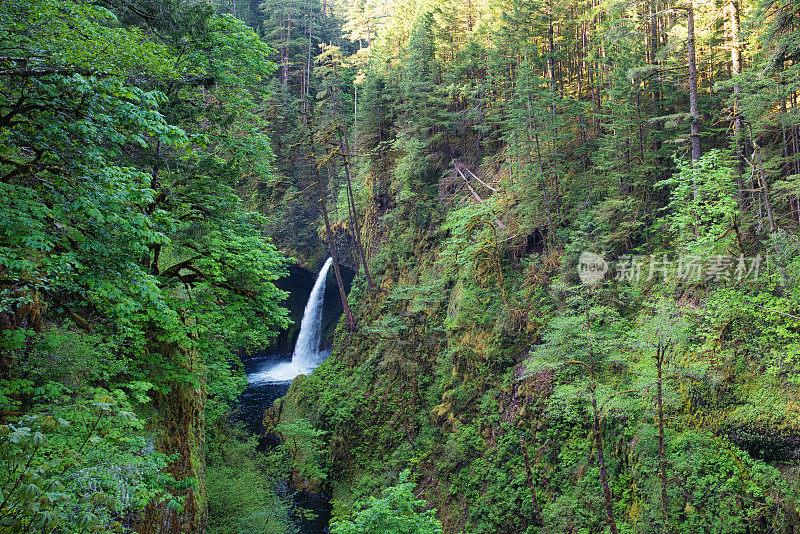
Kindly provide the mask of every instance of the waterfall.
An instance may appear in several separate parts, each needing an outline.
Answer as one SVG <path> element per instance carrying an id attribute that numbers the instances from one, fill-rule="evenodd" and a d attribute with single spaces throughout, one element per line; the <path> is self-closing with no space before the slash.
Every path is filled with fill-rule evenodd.
<path id="1" fill-rule="evenodd" d="M 253 374 L 248 377 L 249 382 L 286 382 L 301 374 L 308 374 L 327 357 L 329 351 L 319 351 L 322 322 L 322 317 L 327 275 L 333 260 L 329 257 L 324 264 L 319 273 L 306 304 L 297 340 L 291 361 L 279 363 L 271 368 Z"/>
<path id="2" fill-rule="evenodd" d="M 298 337 L 293 354 L 292 364 L 300 368 L 311 370 L 319 363 L 319 350 L 324 297 L 327 274 L 332 262 L 332 258 L 328 258 L 322 268 L 313 287 L 306 305 Z"/>

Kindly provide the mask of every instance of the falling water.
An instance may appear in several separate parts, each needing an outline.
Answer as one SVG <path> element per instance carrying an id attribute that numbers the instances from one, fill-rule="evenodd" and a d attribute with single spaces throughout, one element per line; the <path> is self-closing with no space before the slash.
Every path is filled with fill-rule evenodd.
<path id="1" fill-rule="evenodd" d="M 286 382 L 301 374 L 308 374 L 327 357 L 328 351 L 319 351 L 323 306 L 327 274 L 332 262 L 332 258 L 328 258 L 320 271 L 307 302 L 301 324 L 300 330 L 291 361 L 279 363 L 271 368 L 248 375 L 249 383 L 264 382 Z"/>

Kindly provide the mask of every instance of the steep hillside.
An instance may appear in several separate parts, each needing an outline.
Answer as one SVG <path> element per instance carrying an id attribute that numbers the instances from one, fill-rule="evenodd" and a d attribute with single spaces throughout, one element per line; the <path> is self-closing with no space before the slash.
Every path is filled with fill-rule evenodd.
<path id="1" fill-rule="evenodd" d="M 408 467 L 417 476 L 414 496 L 426 500 L 447 532 L 793 532 L 798 522 L 798 462 L 800 451 L 797 368 L 798 293 L 797 130 L 797 57 L 784 45 L 797 35 L 788 4 L 693 6 L 495 2 L 478 5 L 441 2 L 394 2 L 394 17 L 380 18 L 378 6 L 365 6 L 344 28 L 363 49 L 347 57 L 347 42 L 320 47 L 315 72 L 320 91 L 311 116 L 318 133 L 317 163 L 329 171 L 329 203 L 351 235 L 360 235 L 372 285 L 363 267 L 348 298 L 356 324 L 340 323 L 332 356 L 265 414 L 265 422 L 284 437 L 307 436 L 299 464 L 316 466 L 316 477 L 333 492 L 336 531 L 355 532 L 356 514 Z"/>
<path id="2" fill-rule="evenodd" d="M 378 290 L 370 292 L 363 282 L 349 296 L 360 325 L 353 332 L 340 325 L 332 357 L 307 379 L 295 384 L 277 411 L 283 423 L 305 418 L 326 434 L 323 463 L 339 517 L 347 517 L 353 503 L 389 483 L 407 466 L 419 474 L 417 491 L 437 512 L 447 532 L 524 532 L 602 531 L 607 513 L 601 469 L 606 469 L 611 506 L 620 529 L 646 533 L 663 520 L 659 464 L 664 459 L 668 524 L 681 531 L 765 532 L 774 525 L 786 532 L 796 521 L 797 461 L 800 445 L 797 411 L 798 392 L 791 368 L 794 319 L 771 309 L 788 291 L 780 286 L 780 269 L 763 265 L 757 282 L 647 280 L 648 262 L 638 281 L 611 280 L 594 287 L 579 284 L 578 250 L 594 245 L 602 235 L 591 235 L 592 213 L 585 209 L 580 226 L 569 227 L 570 242 L 558 247 L 537 242 L 537 234 L 515 238 L 499 227 L 515 224 L 493 212 L 492 205 L 509 201 L 499 192 L 484 206 L 462 198 L 444 208 L 426 210 L 424 197 L 393 208 L 376 225 L 383 237 L 371 263 Z M 501 179 L 490 182 L 500 190 L 510 186 Z M 659 444 L 659 417 L 663 422 L 663 448 Z"/>

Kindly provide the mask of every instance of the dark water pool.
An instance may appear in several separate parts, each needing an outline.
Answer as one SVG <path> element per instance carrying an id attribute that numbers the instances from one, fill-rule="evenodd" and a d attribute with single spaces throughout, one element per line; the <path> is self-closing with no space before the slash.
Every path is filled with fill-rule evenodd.
<path id="1" fill-rule="evenodd" d="M 264 430 L 261 423 L 264 411 L 271 406 L 275 400 L 285 395 L 291 382 L 270 383 L 260 382 L 249 383 L 246 390 L 240 395 L 238 417 L 246 424 L 249 431 L 262 437 L 260 441 L 260 448 L 268 448 L 276 445 L 277 439 L 273 436 L 263 436 Z M 295 492 L 294 501 L 296 506 L 310 511 L 315 517 L 295 517 L 295 522 L 301 534 L 322 534 L 327 533 L 331 514 L 331 507 L 328 496 L 323 493 L 314 495 L 302 492 Z M 258 354 L 243 359 L 246 374 L 251 375 L 282 362 L 291 360 L 291 355 Z"/>
<path id="2" fill-rule="evenodd" d="M 239 419 L 245 422 L 249 431 L 259 435 L 263 433 L 263 428 L 261 423 L 264 411 L 271 406 L 275 400 L 285 395 L 291 382 L 268 383 L 267 382 L 248 383 L 247 389 L 239 396 Z M 281 362 L 291 360 L 291 355 L 286 356 L 267 354 L 265 355 L 253 355 L 243 360 L 245 371 L 248 376 L 255 374 L 264 369 L 269 368 Z"/>

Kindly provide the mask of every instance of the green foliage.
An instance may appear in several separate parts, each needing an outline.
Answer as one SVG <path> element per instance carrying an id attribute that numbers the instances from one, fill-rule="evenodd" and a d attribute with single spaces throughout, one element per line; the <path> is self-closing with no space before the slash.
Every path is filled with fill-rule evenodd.
<path id="1" fill-rule="evenodd" d="M 64 66 L 64 72 L 81 71 L 104 75 L 123 75 L 136 70 L 161 77 L 173 77 L 178 73 L 168 59 L 170 52 L 165 46 L 153 42 L 141 31 L 134 28 L 119 26 L 117 17 L 109 10 L 94 4 L 80 1 L 60 2 L 52 0 L 36 0 L 25 4 L 7 3 L 0 8 L 0 19 L 5 30 L 3 40 L 12 52 L 10 70 L 27 68 L 59 71 L 58 66 Z M 31 58 L 26 56 L 25 51 L 36 49 L 38 54 Z M 82 31 L 74 31 L 79 26 Z"/>
<path id="2" fill-rule="evenodd" d="M 6 410 L 25 409 L 26 414 L 17 420 L 0 426 L 0 447 L 4 460 L 0 467 L 0 486 L 3 490 L 0 506 L 0 532 L 42 531 L 78 531 L 84 528 L 93 528 L 99 531 L 117 531 L 122 517 L 139 509 L 172 482 L 162 472 L 170 458 L 152 449 L 152 436 L 139 416 L 149 399 L 146 394 L 153 384 L 123 380 L 129 362 L 113 357 L 114 346 L 100 338 L 65 329 L 55 329 L 42 335 L 31 332 L 15 342 L 7 335 L 3 350 L 18 357 L 19 378 L 0 381 L 0 404 Z M 158 497 L 179 504 L 170 493 Z"/>
<path id="3" fill-rule="evenodd" d="M 362 38 L 370 53 L 351 56 L 359 83 L 359 110 L 350 118 L 343 106 L 341 121 L 356 128 L 359 174 L 365 178 L 363 213 L 365 241 L 377 244 L 370 260 L 382 283 L 377 291 L 356 290 L 350 297 L 360 315 L 358 335 L 338 334 L 332 357 L 291 392 L 294 410 L 284 411 L 283 423 L 305 418 L 325 434 L 329 483 L 338 517 L 384 484 L 387 471 L 412 465 L 425 475 L 424 492 L 447 532 L 602 532 L 610 529 L 605 517 L 604 477 L 620 532 L 674 531 L 763 532 L 792 516 L 793 503 L 782 506 L 772 499 L 795 481 L 794 467 L 786 467 L 782 482 L 739 436 L 780 429 L 782 439 L 798 431 L 790 417 L 796 405 L 794 324 L 798 313 L 794 289 L 797 170 L 792 127 L 796 124 L 795 63 L 783 49 L 784 63 L 725 82 L 732 43 L 728 19 L 695 5 L 700 70 L 701 160 L 687 162 L 686 11 L 612 2 L 590 7 L 567 2 L 534 3 L 504 0 L 475 4 L 399 2 L 382 29 L 365 15 L 379 4 L 350 5 L 347 31 Z M 690 285 L 673 280 L 633 284 L 608 280 L 597 288 L 574 287 L 576 257 L 589 249 L 605 256 L 666 254 L 672 259 L 757 253 L 768 248 L 776 257 L 756 283 L 725 280 Z M 670 512 L 662 517 L 655 393 L 659 364 L 663 371 L 662 392 Z M 771 195 L 777 228 L 767 240 L 765 199 Z M 746 119 L 735 146 L 731 144 L 730 126 L 737 112 Z M 704 510 L 694 504 L 718 491 L 724 504 Z M 765 159 L 765 186 L 756 175 L 755 144 Z M 476 199 L 456 170 L 464 168 L 476 175 L 466 180 L 481 199 Z M 312 93 L 329 95 L 328 82 L 312 81 Z M 746 147 L 744 159 L 715 147 Z M 598 457 L 600 440 L 604 445 L 605 478 Z M 750 477 L 765 493 L 738 483 Z M 743 20 L 756 6 L 741 4 Z M 698 489 L 706 478 L 714 491 Z"/>
<path id="4" fill-rule="evenodd" d="M 94 387 L 90 399 L 73 399 L 71 403 L 56 404 L 53 399 L 17 422 L 0 426 L 0 452 L 4 459 L 0 466 L 0 483 L 3 489 L 0 501 L 0 532 L 11 533 L 37 531 L 79 532 L 88 529 L 100 532 L 120 532 L 122 517 L 139 509 L 159 494 L 159 499 L 170 499 L 176 507 L 181 504 L 170 495 L 161 493 L 166 481 L 162 472 L 170 458 L 153 450 L 141 422 L 133 413 L 126 394 L 118 389 L 107 392 Z"/>
<path id="5" fill-rule="evenodd" d="M 711 151 L 700 160 L 692 163 L 678 162 L 679 171 L 672 177 L 655 185 L 672 187 L 669 207 L 672 211 L 666 224 L 676 235 L 676 243 L 690 253 L 705 257 L 714 254 L 731 254 L 735 249 L 736 231 L 734 227 L 736 220 L 740 215 L 737 205 L 735 185 L 730 168 L 725 164 L 724 155 L 721 151 Z"/>
<path id="6" fill-rule="evenodd" d="M 289 518 L 290 497 L 285 490 L 285 482 L 289 475 L 288 464 L 280 448 L 265 452 L 258 451 L 258 439 L 255 435 L 248 438 L 235 431 L 221 431 L 217 430 L 207 439 L 207 451 L 208 465 L 206 473 L 209 496 L 209 532 L 214 534 L 269 533 L 286 533 L 293 532 Z"/>
<path id="7" fill-rule="evenodd" d="M 147 506 L 190 516 L 185 524 L 201 524 L 204 511 L 202 457 L 203 420 L 220 417 L 244 385 L 240 370 L 230 364 L 234 350 L 266 344 L 288 320 L 274 281 L 285 272 L 285 258 L 260 231 L 265 219 L 245 210 L 235 190 L 246 176 L 264 180 L 270 173 L 271 151 L 264 121 L 253 110 L 267 96 L 262 81 L 274 71 L 269 49 L 255 33 L 230 16 L 216 16 L 206 4 L 184 5 L 169 1 L 151 3 L 142 10 L 134 2 L 105 9 L 89 2 L 36 0 L 25 4 L 4 3 L 0 9 L 3 78 L 0 82 L 0 396 L 3 464 L 0 526 L 8 532 L 121 531 L 121 519 L 135 517 Z M 184 418 L 188 424 L 189 432 L 178 431 L 172 422 Z M 207 393 L 211 396 L 208 414 L 201 413 Z"/>
<path id="8" fill-rule="evenodd" d="M 685 519 L 676 521 L 676 532 L 692 532 L 702 528 L 709 532 L 729 533 L 746 532 L 748 524 L 754 524 L 761 513 L 759 509 L 763 506 L 770 506 L 769 502 L 777 494 L 779 482 L 776 469 L 759 462 L 754 462 L 746 453 L 721 441 L 692 432 L 684 432 L 671 443 L 671 457 L 675 463 L 675 472 L 680 473 L 674 483 L 676 490 L 673 501 L 677 513 L 683 512 Z"/>
<path id="9" fill-rule="evenodd" d="M 282 444 L 291 455 L 294 465 L 303 479 L 314 479 L 325 480 L 327 468 L 325 464 L 325 452 L 323 446 L 323 440 L 325 432 L 314 428 L 307 419 L 300 418 L 290 423 L 278 425 L 275 430 L 281 438 Z"/>
<path id="10" fill-rule="evenodd" d="M 408 469 L 399 474 L 397 485 L 384 489 L 381 498 L 370 497 L 366 502 L 357 503 L 352 518 L 336 521 L 332 525 L 332 533 L 337 534 L 440 534 L 442 530 L 441 525 L 435 517 L 436 509 L 421 511 L 426 505 L 425 501 L 415 498 L 413 492 L 415 484 L 408 481 L 410 474 Z"/>
<path id="11" fill-rule="evenodd" d="M 219 423 L 245 382 L 231 350 L 263 346 L 286 321 L 274 283 L 286 262 L 264 233 L 308 261 L 319 254 L 317 200 L 303 195 L 316 174 L 304 149 L 308 112 L 315 111 L 315 153 L 326 155 L 331 213 L 344 220 L 347 193 L 335 164 L 338 140 L 350 138 L 356 205 L 379 288 L 352 292 L 360 330 L 339 333 L 331 360 L 293 386 L 277 427 L 301 477 L 323 480 L 333 491 L 341 532 L 600 532 L 606 530 L 605 484 L 622 532 L 787 532 L 797 509 L 796 459 L 770 442 L 793 443 L 798 433 L 798 210 L 798 33 L 793 3 L 728 2 L 723 11 L 693 5 L 700 76 L 697 98 L 702 159 L 687 163 L 687 12 L 644 3 L 398 1 L 389 8 L 384 1 L 334 3 L 313 1 L 226 2 L 35 0 L 0 5 L 0 332 L 0 488 L 0 529 L 32 531 L 119 530 L 115 522 L 162 498 L 178 513 L 201 482 L 197 451 L 188 452 L 195 471 L 175 477 L 164 474 L 179 464 L 154 450 L 167 436 L 172 397 L 206 403 L 206 419 Z M 272 493 L 288 461 L 262 457 L 247 443 L 219 438 L 208 449 L 212 524 L 222 532 L 286 530 L 286 502 Z M 681 254 L 707 258 L 771 253 L 757 280 L 707 280 L 700 284 L 607 282 L 591 292 L 562 285 L 575 280 L 574 260 L 584 249 L 619 254 Z M 444 525 L 440 527 L 404 477 L 380 499 L 367 499 L 409 464 L 426 475 L 422 487 Z M 666 452 L 659 451 L 652 399 L 661 369 Z M 669 510 L 662 512 L 657 471 L 666 460 Z M 735 51 L 743 51 L 744 73 L 733 73 Z M 734 36 L 733 9 L 741 11 L 742 29 Z M 196 449 L 201 430 L 180 443 Z M 605 443 L 605 477 L 599 462 L 599 442 Z"/>

